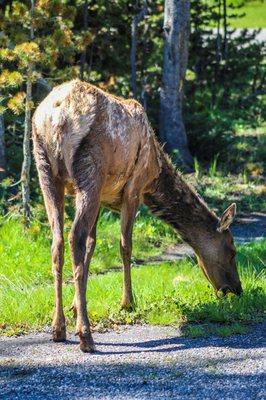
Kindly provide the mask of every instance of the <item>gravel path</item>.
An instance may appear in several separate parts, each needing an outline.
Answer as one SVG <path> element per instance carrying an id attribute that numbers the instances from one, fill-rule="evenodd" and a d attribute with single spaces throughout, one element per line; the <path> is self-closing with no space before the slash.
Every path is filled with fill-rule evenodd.
<path id="1" fill-rule="evenodd" d="M 263 346 L 265 344 L 264 325 L 256 326 L 250 334 L 224 338 L 215 337 L 198 339 L 180 337 L 180 331 L 167 327 L 159 327 L 137 326 L 124 328 L 120 332 L 94 333 L 98 352 L 92 355 L 80 353 L 75 336 L 66 343 L 57 344 L 50 342 L 50 333 L 41 333 L 28 335 L 17 338 L 0 338 L 0 398 L 4 400 L 73 399 L 178 399 L 221 400 L 262 399 L 266 399 L 265 374 L 265 356 Z"/>
<path id="2" fill-rule="evenodd" d="M 264 213 L 254 212 L 250 214 L 238 217 L 236 222 L 232 228 L 232 232 L 237 243 L 245 243 L 262 239 L 266 237 L 266 214 Z"/>

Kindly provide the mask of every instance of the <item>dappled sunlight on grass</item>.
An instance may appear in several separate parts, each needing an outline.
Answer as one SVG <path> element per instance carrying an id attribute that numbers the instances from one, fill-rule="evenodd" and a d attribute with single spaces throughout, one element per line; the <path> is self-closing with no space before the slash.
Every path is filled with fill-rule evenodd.
<path id="1" fill-rule="evenodd" d="M 230 203 L 235 202 L 237 203 L 237 208 L 238 212 L 260 212 L 266 209 L 266 190 L 264 180 L 260 178 L 252 180 L 248 180 L 245 174 L 223 176 L 218 170 L 215 176 L 209 176 L 199 173 L 199 177 L 192 176 L 189 178 L 191 182 L 197 189 L 209 206 L 220 213 L 227 208 Z"/>
<path id="2" fill-rule="evenodd" d="M 229 18 L 230 25 L 235 28 L 266 28 L 266 3 L 259 0 L 255 1 L 249 2 L 237 11 L 236 10 L 236 14 L 241 15 L 246 14 L 241 18 Z"/>

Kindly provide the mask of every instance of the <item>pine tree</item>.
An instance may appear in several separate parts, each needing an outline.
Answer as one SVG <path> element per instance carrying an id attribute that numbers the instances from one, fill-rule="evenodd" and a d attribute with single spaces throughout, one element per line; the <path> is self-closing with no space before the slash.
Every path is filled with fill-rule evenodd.
<path id="1" fill-rule="evenodd" d="M 12 111 L 17 117 L 17 121 L 21 121 L 20 115 L 24 115 L 23 158 L 20 181 L 21 185 L 23 213 L 27 224 L 30 216 L 30 208 L 29 204 L 30 196 L 30 148 L 31 116 L 34 105 L 33 89 L 43 92 L 47 92 L 48 82 L 52 78 L 51 82 L 63 81 L 78 75 L 78 69 L 74 66 L 76 54 L 81 50 L 82 36 L 73 31 L 75 16 L 75 8 L 64 3 L 56 1 L 40 0 L 36 2 L 32 1 L 24 3 L 17 1 L 8 2 L 0 12 L 0 30 L 2 31 L 0 57 L 1 66 L 0 83 L 4 89 L 2 94 L 4 109 Z M 63 61 L 63 68 L 59 67 Z"/>

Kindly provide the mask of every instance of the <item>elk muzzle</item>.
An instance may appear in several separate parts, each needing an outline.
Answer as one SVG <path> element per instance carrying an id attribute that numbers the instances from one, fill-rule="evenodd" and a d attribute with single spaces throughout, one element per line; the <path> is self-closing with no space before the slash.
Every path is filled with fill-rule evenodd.
<path id="1" fill-rule="evenodd" d="M 238 296 L 241 295 L 242 291 L 243 292 L 240 282 L 234 289 L 227 285 L 224 286 L 219 289 L 216 294 L 218 298 L 222 298 L 226 296 L 228 293 L 232 293 Z"/>

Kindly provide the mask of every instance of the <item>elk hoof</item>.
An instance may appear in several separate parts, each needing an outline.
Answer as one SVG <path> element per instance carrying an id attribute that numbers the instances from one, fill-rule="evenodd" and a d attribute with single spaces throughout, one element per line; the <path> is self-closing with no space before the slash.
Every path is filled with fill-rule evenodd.
<path id="1" fill-rule="evenodd" d="M 62 327 L 58 328 L 53 328 L 53 341 L 56 342 L 62 342 L 66 341 L 66 329 L 65 327 Z"/>
<path id="2" fill-rule="evenodd" d="M 85 353 L 94 353 L 96 350 L 96 348 L 93 340 L 91 336 L 85 335 L 80 334 L 79 336 L 80 340 L 80 350 Z"/>

